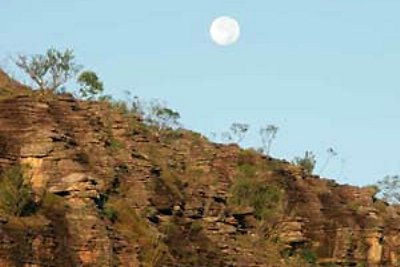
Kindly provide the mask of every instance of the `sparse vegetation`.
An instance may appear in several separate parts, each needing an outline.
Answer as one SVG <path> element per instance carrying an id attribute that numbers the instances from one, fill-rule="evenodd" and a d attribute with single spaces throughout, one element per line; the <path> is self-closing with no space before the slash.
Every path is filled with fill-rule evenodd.
<path id="1" fill-rule="evenodd" d="M 232 123 L 231 128 L 230 126 L 230 130 L 232 134 L 232 135 L 236 137 L 236 143 L 241 143 L 241 142 L 244 138 L 250 127 L 249 124 L 241 123 Z"/>
<path id="2" fill-rule="evenodd" d="M 262 153 L 267 153 L 265 154 L 270 155 L 272 143 L 275 139 L 278 131 L 280 129 L 276 126 L 271 124 L 261 128 L 259 133 L 261 138 L 262 145 L 261 150 Z"/>
<path id="3" fill-rule="evenodd" d="M 235 145 L 210 144 L 200 135 L 179 128 L 180 113 L 157 101 L 143 103 L 137 96 L 130 100 L 118 101 L 107 95 L 99 96 L 103 91 L 103 84 L 94 72 L 85 71 L 78 77 L 79 89 L 82 99 L 108 101 L 110 105 L 101 102 L 99 107 L 108 106 L 104 113 L 92 103 L 81 103 L 81 113 L 88 106 L 93 109 L 93 120 L 96 142 L 88 141 L 90 135 L 85 136 L 80 143 L 68 148 L 68 156 L 81 165 L 83 171 L 94 172 L 95 180 L 87 179 L 88 187 L 82 182 L 76 192 L 56 195 L 44 192 L 36 215 L 56 226 L 59 221 L 71 222 L 71 229 L 76 230 L 80 226 L 75 218 L 74 197 L 79 196 L 81 203 L 96 203 L 97 209 L 90 216 L 97 213 L 106 225 L 110 237 L 115 237 L 115 247 L 122 244 L 144 266 L 151 267 L 163 265 L 166 261 L 171 260 L 171 266 L 184 266 L 183 260 L 194 266 L 203 264 L 202 260 L 215 255 L 218 261 L 222 255 L 231 259 L 229 253 L 234 245 L 242 239 L 249 239 L 245 247 L 239 244 L 234 256 L 243 257 L 243 261 L 250 261 L 271 263 L 275 266 L 316 266 L 317 256 L 311 249 L 316 244 L 324 245 L 325 239 L 311 235 L 307 227 L 303 232 L 303 224 L 314 223 L 322 235 L 343 225 L 335 219 L 351 211 L 358 216 L 351 224 L 357 227 L 367 222 L 357 223 L 372 215 L 389 219 L 387 205 L 384 201 L 374 199 L 374 205 L 364 200 L 364 193 L 355 201 L 350 200 L 358 189 L 335 190 L 338 184 L 323 183 L 323 179 L 297 179 L 300 168 L 290 166 L 288 162 L 261 155 L 252 149 L 242 150 Z M 32 219 L 19 217 L 30 214 L 34 207 L 31 188 L 23 166 L 16 165 L 0 175 L 0 212 L 15 220 Z M 55 50 L 48 55 L 22 59 L 38 78 L 33 78 L 39 89 L 57 91 L 75 72 L 66 67 L 53 70 L 45 64 L 71 64 L 70 68 L 75 66 L 72 53 L 69 57 Z M 400 204 L 400 176 L 387 176 L 377 184 L 384 200 L 390 203 Z M 270 156 L 272 144 L 277 135 L 278 126 L 268 125 L 260 130 L 262 145 L 261 152 Z M 233 123 L 228 132 L 223 133 L 228 141 L 242 142 L 251 127 L 243 123 Z M 293 162 L 312 175 L 316 164 L 316 156 L 307 150 L 303 156 L 294 158 Z M 223 233 L 217 230 L 227 225 L 231 238 L 223 238 L 224 246 L 217 245 L 213 238 Z M 57 117 L 57 121 L 62 121 L 62 110 L 57 109 L 56 99 L 52 99 L 51 110 Z M 330 147 L 326 161 L 322 166 L 321 173 L 338 153 Z M 74 131 L 72 123 L 67 127 L 74 139 L 82 138 L 81 131 Z M 11 149 L 0 143 L 0 154 L 9 155 Z M 78 190 L 95 190 L 100 191 L 80 196 Z M 279 234 L 294 234 L 294 240 L 288 241 Z M 350 246 L 354 255 L 360 250 L 357 243 Z M 62 235 L 70 228 L 64 227 L 55 232 Z M 80 212 L 90 211 L 93 205 L 86 205 Z M 318 212 L 318 222 L 313 221 L 314 213 L 307 210 Z M 60 169 L 73 164 L 61 162 Z M 45 61 L 53 52 L 56 59 Z M 130 120 L 127 128 L 121 118 Z M 56 138 L 59 143 L 70 136 Z M 107 148 L 105 155 L 95 154 Z M 226 193 L 226 186 L 231 183 L 230 191 Z M 378 210 L 368 209 L 367 205 L 372 205 Z M 337 234 L 334 241 L 340 241 L 341 236 Z M 190 201 L 195 197 L 199 197 L 199 201 Z M 118 120 L 118 128 L 113 125 Z"/>
<path id="4" fill-rule="evenodd" d="M 326 154 L 327 152 L 327 157 L 325 162 L 323 166 L 321 168 L 319 172 L 321 174 L 327 167 L 332 159 L 338 155 L 338 154 L 334 148 L 331 147 L 327 149 Z"/>
<path id="5" fill-rule="evenodd" d="M 112 207 L 110 207 L 106 205 L 103 209 L 102 212 L 105 217 L 109 220 L 114 223 L 118 218 L 118 213 L 116 209 L 111 206 Z"/>
<path id="6" fill-rule="evenodd" d="M 304 260 L 306 262 L 312 265 L 315 265 L 317 262 L 317 258 L 314 252 L 308 249 L 302 249 L 299 253 Z"/>
<path id="7" fill-rule="evenodd" d="M 80 94 L 82 98 L 91 100 L 95 98 L 98 95 L 102 93 L 104 89 L 103 84 L 100 80 L 96 73 L 92 71 L 83 71 L 78 77 L 77 81 L 80 86 L 79 91 Z"/>
<path id="8" fill-rule="evenodd" d="M 126 102 L 124 101 L 119 100 L 115 100 L 111 99 L 112 100 L 107 100 L 110 104 L 113 111 L 119 112 L 125 115 L 128 115 L 130 111 Z"/>
<path id="9" fill-rule="evenodd" d="M 158 266 L 162 260 L 169 256 L 168 248 L 163 241 L 163 236 L 161 235 L 147 224 L 146 219 L 142 218 L 133 210 L 123 200 L 116 197 L 111 197 L 106 204 L 107 209 L 118 211 L 114 221 L 114 227 L 123 233 L 128 238 L 136 243 L 137 242 L 140 246 L 140 258 L 143 266 L 150 267 L 154 267 Z"/>
<path id="10" fill-rule="evenodd" d="M 315 155 L 311 152 L 310 151 L 306 151 L 304 156 L 302 157 L 295 157 L 293 161 L 293 163 L 294 163 L 306 170 L 309 174 L 312 174 L 314 170 L 316 163 L 316 159 Z"/>
<path id="11" fill-rule="evenodd" d="M 276 212 L 280 205 L 280 201 L 282 200 L 282 195 L 280 189 L 276 186 L 267 184 L 263 181 L 256 179 L 256 169 L 250 165 L 242 165 L 235 181 L 231 188 L 232 197 L 231 204 L 247 207 L 252 207 L 254 210 L 254 214 L 257 219 L 262 220 L 270 218 Z"/>
<path id="12" fill-rule="evenodd" d="M 151 102 L 148 108 L 147 114 L 146 116 L 146 120 L 150 125 L 154 125 L 155 126 L 160 130 L 164 130 L 169 128 L 173 128 L 179 126 L 179 124 L 180 114 L 176 111 L 168 107 L 160 102 L 155 100 L 155 101 Z"/>
<path id="13" fill-rule="evenodd" d="M 315 253 L 311 250 L 307 248 L 303 248 L 299 249 L 286 249 L 281 252 L 282 255 L 285 260 L 289 265 L 290 266 L 303 267 L 316 266 L 317 262 L 317 257 Z"/>
<path id="14" fill-rule="evenodd" d="M 229 143 L 233 141 L 233 139 L 232 135 L 229 131 L 225 131 L 221 133 L 221 138 L 223 142 L 227 142 Z"/>
<path id="15" fill-rule="evenodd" d="M 33 204 L 32 193 L 30 185 L 28 180 L 26 176 L 27 170 L 27 166 L 15 165 L 4 172 L 0 177 L 0 211 L 8 215 L 17 216 L 21 216 L 26 215 L 32 212 Z"/>
<path id="16" fill-rule="evenodd" d="M 79 72 L 80 68 L 74 61 L 75 57 L 72 50 L 68 49 L 64 51 L 60 51 L 52 48 L 47 50 L 45 54 L 30 55 L 32 56 L 21 55 L 15 60 L 15 64 L 32 79 L 33 82 L 37 85 L 38 89 L 56 91 L 59 87 L 63 85 L 76 75 Z"/>
<path id="17" fill-rule="evenodd" d="M 106 145 L 107 149 L 111 152 L 115 152 L 119 151 L 119 150 L 124 148 L 124 144 L 118 140 L 112 137 L 110 139 L 106 141 Z"/>

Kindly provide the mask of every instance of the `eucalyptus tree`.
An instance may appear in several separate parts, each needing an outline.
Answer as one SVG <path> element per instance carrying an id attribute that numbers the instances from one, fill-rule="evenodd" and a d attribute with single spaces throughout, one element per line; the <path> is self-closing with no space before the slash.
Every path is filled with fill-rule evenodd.
<path id="1" fill-rule="evenodd" d="M 56 91 L 61 86 L 68 82 L 71 78 L 75 77 L 81 68 L 80 66 L 75 63 L 75 57 L 72 49 L 61 51 L 52 48 L 47 50 L 45 54 L 37 54 L 28 56 L 26 55 L 19 55 L 15 62 L 16 65 L 26 74 L 27 74 L 37 87 L 36 89 Z"/>
<path id="2" fill-rule="evenodd" d="M 259 132 L 261 138 L 262 146 L 261 150 L 268 155 L 270 155 L 270 154 L 272 143 L 275 139 L 277 135 L 279 129 L 277 126 L 270 124 L 263 127 L 261 128 Z"/>
<path id="3" fill-rule="evenodd" d="M 236 137 L 236 140 L 234 140 L 238 143 L 242 143 L 241 142 L 244 138 L 250 127 L 249 124 L 243 123 L 238 123 L 234 122 L 230 127 L 230 131 L 232 135 Z"/>

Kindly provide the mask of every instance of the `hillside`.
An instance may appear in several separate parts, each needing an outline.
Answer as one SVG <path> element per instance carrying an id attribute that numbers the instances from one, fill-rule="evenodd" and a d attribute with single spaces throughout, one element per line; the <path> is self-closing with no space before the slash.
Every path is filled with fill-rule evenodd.
<path id="1" fill-rule="evenodd" d="M 151 266 L 236 266 L 240 267 L 319 266 L 400 266 L 400 210 L 374 198 L 375 189 L 338 184 L 334 181 L 310 175 L 298 166 L 262 155 L 252 150 L 244 150 L 236 145 L 213 144 L 200 134 L 186 130 L 160 130 L 145 124 L 139 116 L 124 111 L 120 106 L 106 101 L 100 102 L 78 100 L 67 94 L 55 94 L 32 91 L 13 81 L 0 71 L 0 171 L 4 174 L 18 163 L 29 165 L 29 169 L 24 171 L 33 191 L 33 199 L 29 209 L 18 217 L 0 213 L 0 267 L 19 267 L 124 266 L 128 267 Z"/>

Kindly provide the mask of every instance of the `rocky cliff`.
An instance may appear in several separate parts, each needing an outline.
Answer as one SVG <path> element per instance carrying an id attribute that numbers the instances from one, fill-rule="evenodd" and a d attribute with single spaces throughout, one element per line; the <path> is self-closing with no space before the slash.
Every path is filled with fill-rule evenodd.
<path id="1" fill-rule="evenodd" d="M 0 172 L 4 174 L 17 163 L 29 166 L 26 172 L 26 182 L 32 189 L 33 205 L 28 213 L 17 216 L 0 213 L 0 267 L 85 266 L 124 266 L 128 267 L 149 266 L 266 266 L 400 266 L 400 210 L 374 198 L 375 189 L 338 184 L 334 181 L 310 175 L 304 170 L 287 162 L 267 157 L 250 150 L 244 150 L 235 145 L 214 144 L 199 134 L 185 130 L 161 130 L 144 123 L 140 117 L 108 102 L 93 102 L 74 99 L 71 95 L 32 91 L 0 73 Z"/>

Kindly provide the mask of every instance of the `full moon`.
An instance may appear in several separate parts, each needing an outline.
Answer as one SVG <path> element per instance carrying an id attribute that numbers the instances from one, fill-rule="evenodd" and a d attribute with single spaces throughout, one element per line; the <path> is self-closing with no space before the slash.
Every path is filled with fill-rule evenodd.
<path id="1" fill-rule="evenodd" d="M 240 27 L 238 21 L 233 18 L 225 16 L 215 19 L 212 23 L 210 29 L 210 34 L 213 41 L 217 44 L 221 46 L 227 46 L 231 45 L 235 43 L 239 40 L 240 34 Z"/>

